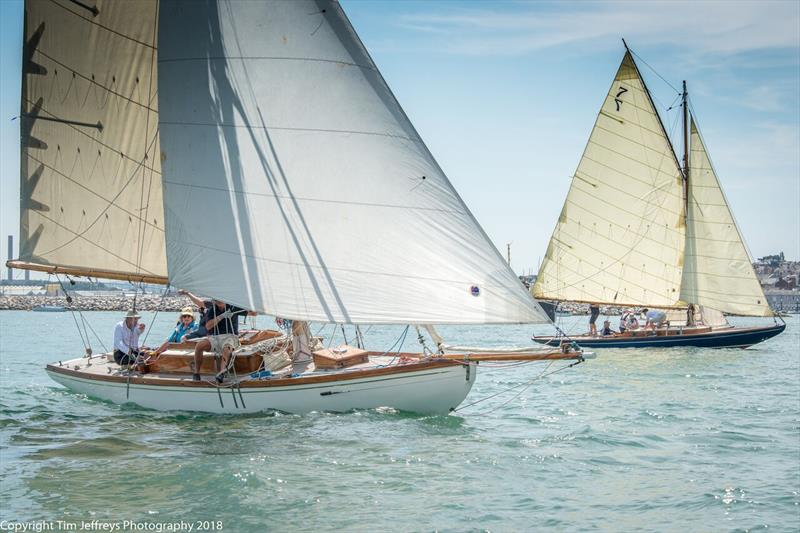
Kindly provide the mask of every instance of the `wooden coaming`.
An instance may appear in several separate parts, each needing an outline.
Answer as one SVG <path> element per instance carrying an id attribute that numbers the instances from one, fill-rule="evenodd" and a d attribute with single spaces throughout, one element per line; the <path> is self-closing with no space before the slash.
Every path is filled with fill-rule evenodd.
<path id="1" fill-rule="evenodd" d="M 462 363 L 443 359 L 436 359 L 392 366 L 334 372 L 329 374 L 302 376 L 291 378 L 274 378 L 266 380 L 250 380 L 238 382 L 237 386 L 243 388 L 263 388 L 326 383 L 343 382 L 363 378 L 381 376 L 388 376 L 447 367 Z M 63 366 L 50 364 L 46 366 L 47 371 L 82 379 L 116 383 L 126 383 L 142 385 L 181 387 L 207 388 L 216 386 L 206 381 L 192 381 L 188 373 L 185 379 L 141 376 L 140 375 L 99 374 L 73 369 Z"/>

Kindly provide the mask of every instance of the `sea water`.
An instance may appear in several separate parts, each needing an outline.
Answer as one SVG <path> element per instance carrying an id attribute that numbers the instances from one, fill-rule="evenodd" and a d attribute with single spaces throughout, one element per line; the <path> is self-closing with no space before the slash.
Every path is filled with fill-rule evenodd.
<path id="1" fill-rule="evenodd" d="M 84 347 L 71 313 L 0 312 L 0 527 L 77 525 L 85 530 L 115 527 L 141 531 L 437 531 L 529 531 L 549 528 L 566 531 L 799 531 L 800 519 L 800 321 L 793 315 L 784 334 L 747 350 L 673 349 L 598 350 L 597 358 L 557 373 L 563 362 L 491 368 L 481 365 L 475 386 L 465 403 L 480 402 L 448 416 L 424 416 L 387 409 L 296 416 L 277 413 L 231 416 L 152 411 L 102 402 L 72 393 L 51 381 L 44 372 L 45 363 L 81 356 Z M 547 334 L 547 326 L 441 327 L 441 331 L 451 344 L 526 344 L 532 333 Z M 84 312 L 95 351 L 111 344 L 113 327 L 120 313 Z M 174 326 L 175 313 L 145 314 L 150 345 L 160 344 Z M 396 341 L 403 328 L 373 327 L 365 334 L 371 348 L 386 349 Z M 575 333 L 585 330 L 587 317 L 572 317 L 564 326 Z M 419 349 L 413 328 L 405 340 L 405 350 Z M 274 327 L 267 317 L 259 317 L 259 327 Z M 740 319 L 738 325 L 766 322 Z M 320 332 L 330 338 L 331 327 Z"/>

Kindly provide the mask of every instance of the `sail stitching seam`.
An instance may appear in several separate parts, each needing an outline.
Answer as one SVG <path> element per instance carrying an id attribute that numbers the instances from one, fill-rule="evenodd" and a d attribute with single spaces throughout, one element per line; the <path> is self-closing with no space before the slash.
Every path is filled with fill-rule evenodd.
<path id="1" fill-rule="evenodd" d="M 240 128 L 254 130 L 276 130 L 317 132 L 326 133 L 335 133 L 356 134 L 372 136 L 379 136 L 402 139 L 421 144 L 421 140 L 398 134 L 375 132 L 352 130 L 340 130 L 334 129 L 312 128 L 269 126 L 254 126 L 242 124 L 209 123 L 199 122 L 159 121 L 161 125 L 201 126 L 204 127 L 225 127 Z"/>
<path id="2" fill-rule="evenodd" d="M 589 262 L 589 265 L 597 270 L 593 275 L 587 276 L 568 266 L 560 263 L 560 266 L 573 273 L 578 276 L 582 276 L 581 279 L 567 285 L 566 283 L 563 287 L 557 287 L 555 291 L 562 291 L 566 289 L 575 287 L 579 284 L 586 281 L 592 281 L 591 277 L 599 273 L 605 271 L 613 265 L 609 265 L 607 268 L 599 268 Z M 601 300 L 602 296 L 598 296 L 596 301 L 600 303 L 608 303 L 614 305 L 624 305 L 614 302 L 608 302 Z M 646 287 L 629 281 L 630 284 L 645 291 L 649 290 Z M 587 294 L 596 294 L 582 286 L 581 290 Z M 592 283 L 602 288 L 607 288 L 596 282 Z M 572 254 L 567 250 L 564 252 L 577 258 L 578 257 Z M 543 292 L 543 297 L 547 298 L 547 294 Z M 663 279 L 658 276 L 652 275 L 658 279 Z M 641 302 L 634 305 L 643 305 Z M 631 296 L 627 292 L 625 296 Z M 587 261 L 583 261 L 584 263 L 588 263 Z M 574 299 L 569 301 L 575 301 Z"/>
<path id="3" fill-rule="evenodd" d="M 29 154 L 28 156 L 31 160 L 35 161 L 66 179 L 72 182 L 106 202 L 107 204 L 112 205 L 138 221 L 143 221 L 149 225 L 153 229 L 158 230 L 163 232 L 165 230 L 151 223 L 150 223 L 139 215 L 117 204 L 82 184 L 78 181 L 37 158 Z"/>
<path id="4" fill-rule="evenodd" d="M 170 242 L 217 252 L 229 255 L 244 256 L 263 261 L 301 267 L 305 268 L 320 269 L 326 268 L 332 270 L 357 274 L 363 274 L 395 278 L 400 277 L 407 279 L 414 279 L 443 282 L 460 285 L 473 283 L 469 280 L 464 280 L 444 278 L 435 278 L 423 276 L 413 276 L 409 275 L 399 276 L 389 273 L 338 267 L 324 267 L 317 265 L 274 259 L 251 254 L 244 254 L 238 251 L 234 252 L 214 247 L 197 244 L 196 242 L 172 240 Z M 490 288 L 507 289 L 507 286 L 501 283 L 496 283 L 486 282 L 481 285 L 482 289 Z"/>
<path id="5" fill-rule="evenodd" d="M 51 3 L 73 15 L 82 19 L 91 24 L 118 36 L 138 44 L 149 48 L 153 48 L 153 46 L 147 43 L 145 43 L 134 38 L 112 29 L 91 19 L 77 13 L 60 4 L 54 0 L 50 0 Z"/>
<path id="6" fill-rule="evenodd" d="M 606 222 L 634 235 L 642 239 L 646 239 L 663 245 L 663 241 L 649 236 L 645 233 L 640 233 L 627 227 L 621 225 L 613 220 L 606 218 L 568 198 L 564 201 L 582 209 L 586 212 L 596 217 L 601 221 Z M 682 232 L 668 225 L 663 225 L 656 222 L 649 221 L 651 225 L 655 225 L 659 228 L 663 228 L 682 237 Z M 620 211 L 628 214 L 643 220 L 640 216 L 623 208 L 618 206 L 614 206 Z M 581 192 L 588 194 L 586 191 L 581 190 Z M 675 250 L 679 250 L 677 247 Z"/>
<path id="7" fill-rule="evenodd" d="M 74 238 L 67 243 L 46 252 L 33 254 L 38 257 L 44 257 L 56 251 L 70 243 L 78 239 L 81 239 L 104 251 L 120 260 L 133 266 L 137 266 L 135 263 L 119 255 L 84 236 L 88 228 L 80 233 L 78 233 L 50 217 L 39 212 L 39 215 L 65 230 L 73 234 Z M 146 269 L 142 269 L 146 272 L 154 276 L 158 276 L 159 275 Z"/>
<path id="8" fill-rule="evenodd" d="M 70 232 L 74 233 L 75 237 L 60 245 L 44 253 L 43 255 L 50 254 L 67 246 L 79 238 L 84 238 L 83 235 L 91 229 L 99 221 L 103 214 L 105 214 L 112 205 L 116 206 L 115 202 L 117 198 L 119 198 L 128 186 L 134 179 L 142 163 L 139 163 L 135 169 L 131 173 L 130 177 L 106 208 L 100 211 L 100 212 L 94 221 L 90 224 L 79 234 L 67 228 Z M 153 140 L 154 143 L 157 138 L 157 135 Z M 43 215 L 41 215 L 48 219 L 50 218 Z"/>
<path id="9" fill-rule="evenodd" d="M 120 93 L 119 93 L 95 80 L 80 73 L 46 53 L 38 49 L 35 52 L 45 57 L 54 63 L 68 70 L 77 76 L 94 85 L 97 86 L 111 94 L 145 109 L 151 112 L 157 113 L 158 110 L 150 107 Z"/>
<path id="10" fill-rule="evenodd" d="M 679 268 L 662 261 L 632 248 L 625 254 L 605 267 L 601 268 L 594 265 L 594 264 L 579 257 L 567 249 L 565 252 L 577 258 L 581 262 L 586 263 L 595 268 L 600 272 L 604 272 L 616 264 L 620 263 L 634 252 L 647 258 L 662 262 L 666 267 Z M 675 281 L 646 271 L 645 274 L 656 279 L 666 282 L 673 285 Z M 587 243 L 577 239 L 567 232 L 566 237 L 572 238 L 584 245 L 601 254 L 603 254 L 603 252 Z M 636 285 L 643 289 L 648 290 L 646 286 Z M 632 266 L 633 269 L 639 270 L 637 266 Z M 575 273 L 581 275 L 579 272 L 575 271 Z M 587 276 L 585 279 L 589 279 Z M 596 273 L 591 275 L 596 275 Z"/>
<path id="11" fill-rule="evenodd" d="M 669 150 L 661 150 L 649 146 L 641 141 L 627 137 L 618 132 L 613 131 L 598 124 L 595 128 L 629 142 L 656 153 L 657 156 L 665 157 Z M 664 172 L 660 168 L 654 166 L 649 162 L 641 162 L 648 167 L 659 172 Z M 604 146 L 595 141 L 590 138 L 589 142 L 600 146 Z M 639 129 L 643 129 L 654 134 L 656 133 L 642 127 Z M 666 145 L 665 148 L 669 148 Z"/>
<path id="12" fill-rule="evenodd" d="M 161 175 L 161 172 L 156 170 L 152 167 L 148 166 L 141 160 L 135 159 L 125 154 L 118 149 L 97 139 L 78 128 L 66 122 L 61 123 L 90 139 L 94 142 L 130 161 L 131 162 L 141 165 L 151 171 Z M 54 114 L 43 107 L 38 108 L 51 117 L 61 120 L 66 120 Z M 35 103 L 25 97 L 26 102 L 32 105 Z"/>
<path id="13" fill-rule="evenodd" d="M 591 276 L 587 276 L 565 265 L 561 265 L 562 267 L 578 276 L 582 276 L 582 278 L 572 283 L 556 288 L 556 294 L 560 291 L 567 289 L 576 287 L 579 284 L 586 281 L 592 281 Z M 602 296 L 598 296 L 591 290 L 581 286 L 582 291 L 587 294 L 596 296 L 597 300 L 589 300 L 588 303 L 605 303 L 613 305 L 627 305 L 616 302 L 608 302 L 602 299 Z M 635 283 L 630 282 L 631 285 L 647 291 L 647 288 Z M 612 289 L 609 287 L 605 287 L 595 281 L 593 285 L 603 288 Z M 647 302 L 640 302 L 635 304 L 626 304 L 629 305 L 647 305 Z M 541 297 L 548 298 L 546 291 L 542 291 Z M 594 275 L 605 270 L 606 269 L 599 269 L 593 265 L 589 265 L 599 270 Z M 665 304 L 666 307 L 674 306 L 676 304 Z M 626 297 L 631 297 L 632 295 L 625 293 Z M 582 301 L 580 300 L 570 299 L 569 301 Z M 649 305 L 654 305 L 656 304 L 649 303 Z"/>
<path id="14" fill-rule="evenodd" d="M 591 174 L 581 171 L 581 174 L 593 180 L 595 184 L 604 186 L 631 197 L 639 201 L 641 198 L 630 192 L 615 186 Z M 678 216 L 681 214 L 661 206 L 659 206 L 661 210 L 673 215 Z M 603 203 L 617 208 L 617 205 L 607 201 Z M 676 195 L 669 194 L 672 196 L 676 197 Z M 590 192 L 584 191 L 588 194 Z"/>
<path id="15" fill-rule="evenodd" d="M 249 60 L 267 60 L 290 61 L 303 61 L 327 63 L 357 67 L 361 69 L 377 72 L 376 67 L 365 65 L 361 65 L 356 63 L 344 61 L 319 58 L 311 58 L 280 56 L 214 56 L 210 57 L 198 57 L 159 59 L 157 63 L 167 63 L 184 62 L 201 61 L 205 62 L 216 61 L 225 61 L 233 59 L 242 61 Z"/>
<path id="16" fill-rule="evenodd" d="M 404 209 L 422 211 L 430 211 L 443 213 L 464 215 L 464 212 L 456 210 L 431 207 L 412 206 L 350 201 L 344 200 L 331 200 L 327 199 L 281 195 L 259 192 L 242 191 L 221 187 L 216 187 L 204 185 L 189 184 L 165 179 L 163 183 L 171 184 L 188 188 L 211 190 L 230 193 L 279 199 L 282 200 L 293 200 L 346 205 L 355 205 L 377 207 L 382 207 L 396 209 Z"/>
<path id="17" fill-rule="evenodd" d="M 606 150 L 626 159 L 642 165 L 646 167 L 656 171 L 667 176 L 676 178 L 679 176 L 674 176 L 663 170 L 651 167 L 650 163 L 645 161 L 641 161 L 630 156 L 615 150 L 609 147 L 599 143 L 590 139 L 587 144 L 592 144 L 598 147 Z"/>
<path id="18" fill-rule="evenodd" d="M 584 159 L 586 159 L 624 176 L 644 185 L 649 186 L 653 185 L 632 175 L 621 171 L 610 166 L 587 155 L 584 155 Z M 669 190 L 663 192 L 678 199 L 682 199 L 680 195 L 674 193 Z M 661 172 L 664 176 L 673 179 L 677 179 L 679 176 L 673 176 L 661 170 Z M 579 166 L 579 171 L 594 179 L 600 180 L 584 171 L 582 171 Z M 602 183 L 608 184 L 608 182 L 604 182 Z M 624 189 L 616 189 L 620 191 Z"/>

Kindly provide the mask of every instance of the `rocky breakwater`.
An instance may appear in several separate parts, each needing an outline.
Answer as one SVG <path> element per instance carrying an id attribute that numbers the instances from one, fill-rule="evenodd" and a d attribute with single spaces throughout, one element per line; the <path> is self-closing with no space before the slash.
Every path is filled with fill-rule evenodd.
<path id="1" fill-rule="evenodd" d="M 561 313 L 575 315 L 590 315 L 589 304 L 563 302 L 558 305 L 558 312 Z M 623 311 L 630 309 L 635 311 L 641 308 L 630 308 L 614 306 L 600 306 L 601 315 L 608 316 L 617 316 L 622 315 Z"/>
<path id="2" fill-rule="evenodd" d="M 14 296 L 0 296 L 0 310 L 31 310 L 40 306 L 59 306 L 74 310 L 87 311 L 127 311 L 133 308 L 134 302 L 133 296 L 120 295 L 116 296 L 73 296 L 69 304 L 64 296 L 16 295 Z M 180 311 L 183 307 L 191 306 L 190 300 L 183 296 L 139 295 L 136 299 L 136 310 L 141 311 Z"/>

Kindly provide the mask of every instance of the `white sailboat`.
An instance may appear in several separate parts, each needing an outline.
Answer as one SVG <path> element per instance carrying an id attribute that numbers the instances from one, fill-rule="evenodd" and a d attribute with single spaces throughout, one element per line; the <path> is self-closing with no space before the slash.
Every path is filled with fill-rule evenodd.
<path id="1" fill-rule="evenodd" d="M 689 111 L 685 81 L 682 96 L 685 153 L 681 165 L 630 50 L 625 55 L 603 103 L 574 177 L 531 294 L 540 300 L 581 302 L 600 305 L 670 309 L 670 325 L 651 331 L 631 331 L 608 337 L 573 336 L 584 347 L 647 347 L 660 346 L 746 347 L 779 334 L 786 327 L 784 323 L 763 327 L 733 328 L 722 313 L 762 317 L 775 316 L 754 273 L 751 259 L 710 160 L 696 122 Z M 557 337 L 534 337 L 538 342 L 555 344 Z"/>
<path id="2" fill-rule="evenodd" d="M 63 0 L 26 0 L 21 131 L 22 142 L 21 245 L 16 267 L 52 273 L 168 284 L 246 308 L 296 321 L 342 324 L 495 324 L 547 322 L 545 317 L 477 223 L 407 118 L 337 2 L 325 0 L 239 2 L 222 0 L 206 2 L 157 0 L 86 2 Z M 265 380 L 256 371 L 277 355 L 292 354 L 292 333 L 251 332 L 251 343 L 232 365 L 238 375 L 219 386 L 211 379 L 191 381 L 190 345 L 175 345 L 159 357 L 131 368 L 117 366 L 106 353 L 49 364 L 46 371 L 59 383 L 89 396 L 153 408 L 235 413 L 272 409 L 294 413 L 388 406 L 409 411 L 443 413 L 457 406 L 471 390 L 479 360 L 582 360 L 582 353 L 569 347 L 520 353 L 444 353 L 440 348 L 414 355 L 342 347 L 359 354 L 358 364 L 338 369 L 321 369 L 316 357 L 279 367 Z M 212 365 L 209 355 L 198 372 L 205 373 Z"/>

